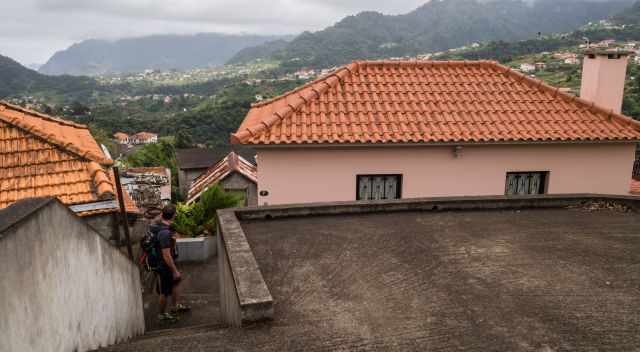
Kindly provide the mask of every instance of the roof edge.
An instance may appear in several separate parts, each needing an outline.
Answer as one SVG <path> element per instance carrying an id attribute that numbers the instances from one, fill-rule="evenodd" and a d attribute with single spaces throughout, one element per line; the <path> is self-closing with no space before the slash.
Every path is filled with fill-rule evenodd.
<path id="1" fill-rule="evenodd" d="M 23 114 L 31 114 L 36 117 L 71 127 L 87 130 L 89 129 L 85 126 L 80 125 L 67 121 L 62 121 L 56 118 L 38 113 L 33 113 L 24 109 L 13 109 L 12 105 L 0 102 L 0 120 L 21 129 L 38 137 L 47 143 L 55 145 L 65 150 L 83 158 L 96 162 L 102 165 L 108 166 L 113 165 L 113 161 L 107 157 L 98 155 L 86 150 L 83 150 L 75 145 L 58 139 L 55 135 L 46 132 L 35 126 L 29 125 L 26 124 L 17 117 L 11 118 L 4 116 L 1 112 L 8 108 L 19 112 Z"/>
<path id="2" fill-rule="evenodd" d="M 0 209 L 0 213 L 7 222 L 3 224 L 0 224 L 0 240 L 5 237 L 7 237 L 2 235 L 8 230 L 29 218 L 30 216 L 51 203 L 56 201 L 61 202 L 55 197 L 42 197 L 38 198 L 28 198 L 20 200 L 11 204 L 7 208 Z M 14 217 L 5 217 L 6 213 L 11 211 L 16 211 L 19 213 Z"/>
<path id="3" fill-rule="evenodd" d="M 33 115 L 42 118 L 46 120 L 64 125 L 81 129 L 89 129 L 87 125 L 77 123 L 59 118 L 49 115 L 33 110 L 9 103 L 3 100 L 0 100 L 0 106 L 4 106 L 6 108 L 24 113 Z"/>

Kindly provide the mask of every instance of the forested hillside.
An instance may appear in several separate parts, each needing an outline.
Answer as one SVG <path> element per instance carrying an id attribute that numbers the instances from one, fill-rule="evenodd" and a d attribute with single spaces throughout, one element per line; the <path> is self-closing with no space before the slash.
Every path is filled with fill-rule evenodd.
<path id="1" fill-rule="evenodd" d="M 27 68 L 10 58 L 0 55 L 0 99 L 10 96 L 15 96 L 23 94 L 30 95 L 36 95 L 41 94 L 49 96 L 57 96 L 64 95 L 79 99 L 88 99 L 98 88 L 97 84 L 93 79 L 85 77 L 77 77 L 65 76 L 53 77 L 40 74 L 33 70 Z"/>
<path id="2" fill-rule="evenodd" d="M 540 33 L 566 32 L 574 30 L 587 22 L 607 18 L 630 5 L 631 1 L 620 0 L 603 2 L 571 0 L 536 0 L 533 4 L 518 0 L 479 1 L 475 0 L 434 0 L 405 15 L 390 16 L 374 12 L 364 12 L 344 19 L 333 26 L 318 32 L 306 32 L 297 37 L 283 49 L 271 56 L 281 61 L 285 67 L 329 67 L 364 58 L 370 59 L 412 55 L 443 50 L 482 41 L 497 40 L 512 41 L 536 37 Z M 244 56 L 243 60 L 250 60 L 251 56 Z"/>

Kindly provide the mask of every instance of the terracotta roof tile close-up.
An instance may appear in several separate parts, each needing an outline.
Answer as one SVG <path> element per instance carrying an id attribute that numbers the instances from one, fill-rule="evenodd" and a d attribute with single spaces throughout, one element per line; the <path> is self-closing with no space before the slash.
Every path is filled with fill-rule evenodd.
<path id="1" fill-rule="evenodd" d="M 231 138 L 232 143 L 261 145 L 282 144 L 459 143 L 605 141 L 621 141 L 640 140 L 640 123 L 622 115 L 608 111 L 582 99 L 570 95 L 511 69 L 489 61 L 441 61 L 361 61 L 345 66 L 330 74 L 274 99 L 254 104 L 238 130 Z"/>
<path id="2" fill-rule="evenodd" d="M 21 199 L 54 196 L 67 205 L 74 205 L 114 199 L 116 194 L 111 168 L 112 162 L 104 153 L 86 126 L 77 124 L 35 112 L 5 103 L 0 101 L 0 210 Z"/>
<path id="3" fill-rule="evenodd" d="M 257 167 L 239 155 L 232 151 L 223 159 L 211 167 L 205 172 L 194 180 L 188 192 L 187 203 L 188 205 L 198 199 L 202 193 L 206 191 L 210 186 L 219 182 L 234 172 L 238 173 L 255 183 L 257 183 Z"/>

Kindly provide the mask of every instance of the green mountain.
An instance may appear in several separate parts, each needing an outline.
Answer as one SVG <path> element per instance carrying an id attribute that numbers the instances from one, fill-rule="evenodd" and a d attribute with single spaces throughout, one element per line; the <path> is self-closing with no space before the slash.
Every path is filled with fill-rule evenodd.
<path id="1" fill-rule="evenodd" d="M 241 50 L 230 59 L 227 63 L 231 64 L 244 63 L 250 62 L 258 58 L 268 58 L 272 56 L 278 52 L 285 49 L 290 42 L 286 40 L 280 39 L 281 40 L 271 41 L 258 46 L 249 47 Z"/>
<path id="2" fill-rule="evenodd" d="M 90 97 L 98 87 L 97 83 L 93 79 L 85 77 L 57 76 L 58 77 L 47 76 L 25 67 L 8 57 L 0 55 L 0 99 L 2 98 L 24 94 L 32 95 L 45 94 L 49 96 L 60 95 L 64 95 L 74 99 L 80 99 Z"/>
<path id="3" fill-rule="evenodd" d="M 512 41 L 535 37 L 539 33 L 565 32 L 570 31 L 588 22 L 606 18 L 632 3 L 628 0 L 599 2 L 576 0 L 538 0 L 533 2 L 521 0 L 496 0 L 490 1 L 468 0 L 433 0 L 408 14 L 391 16 L 373 12 L 365 12 L 346 18 L 332 26 L 317 32 L 306 32 L 297 37 L 282 49 L 271 56 L 282 61 L 284 67 L 327 67 L 346 63 L 356 59 L 371 59 L 413 55 L 444 50 L 483 41 L 496 40 Z M 246 56 L 244 60 L 252 59 Z"/>
<path id="4" fill-rule="evenodd" d="M 612 22 L 621 25 L 627 25 L 631 24 L 634 25 L 640 24 L 640 1 L 637 1 L 628 9 L 616 15 L 612 18 Z"/>
<path id="5" fill-rule="evenodd" d="M 471 48 L 461 51 L 444 53 L 433 58 L 439 60 L 494 60 L 505 63 L 522 56 L 575 48 L 587 39 L 593 43 L 599 42 L 608 39 L 613 39 L 619 42 L 636 41 L 640 40 L 640 0 L 629 7 L 622 10 L 607 19 L 610 24 L 599 24 L 584 26 L 572 32 L 542 36 L 537 38 L 517 41 L 506 41 L 500 40 L 487 42 L 477 48 Z"/>
<path id="6" fill-rule="evenodd" d="M 45 74 L 96 75 L 114 73 L 138 72 L 148 69 L 158 69 L 162 70 L 175 69 L 182 70 L 219 65 L 224 63 L 242 49 L 282 38 L 281 36 L 231 35 L 212 33 L 204 33 L 193 35 L 157 35 L 113 41 L 99 40 L 89 40 L 83 41 L 53 55 L 46 64 L 41 67 L 39 71 Z"/>

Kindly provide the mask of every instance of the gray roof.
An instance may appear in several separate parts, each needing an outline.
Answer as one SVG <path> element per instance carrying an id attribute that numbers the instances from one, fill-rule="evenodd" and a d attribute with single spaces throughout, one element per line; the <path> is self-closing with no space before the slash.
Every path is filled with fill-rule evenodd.
<path id="1" fill-rule="evenodd" d="M 236 146 L 219 146 L 221 147 L 207 148 L 176 149 L 176 159 L 178 169 L 205 169 L 210 167 L 218 162 L 228 155 L 232 151 L 234 151 L 255 165 L 255 151 L 251 148 Z"/>

